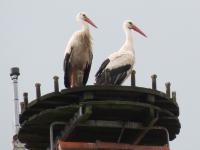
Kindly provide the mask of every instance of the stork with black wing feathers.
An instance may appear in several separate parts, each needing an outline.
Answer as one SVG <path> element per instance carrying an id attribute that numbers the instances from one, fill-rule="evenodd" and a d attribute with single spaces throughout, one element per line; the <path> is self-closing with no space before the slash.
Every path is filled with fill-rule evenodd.
<path id="1" fill-rule="evenodd" d="M 96 28 L 98 27 L 89 19 L 85 13 L 81 12 L 82 13 L 78 13 L 76 18 L 78 22 L 80 22 L 82 26 L 80 30 L 75 32 L 70 39 L 66 47 L 65 53 L 64 64 L 64 83 L 65 87 L 70 88 L 85 85 L 87 82 L 89 75 L 93 57 L 91 37 L 89 29 L 89 24 L 90 24 Z"/>
<path id="2" fill-rule="evenodd" d="M 112 53 L 102 64 L 96 74 L 95 77 L 96 82 L 95 85 L 121 85 L 130 74 L 134 64 L 135 64 L 135 54 L 133 46 L 133 42 L 131 30 L 133 29 L 135 31 L 139 33 L 145 37 L 148 37 L 135 25 L 134 25 L 132 21 L 128 20 L 125 20 L 123 24 L 123 28 L 125 32 L 126 38 L 125 42 L 122 46 L 119 51 Z M 109 72 L 108 77 L 105 76 L 106 72 Z M 105 79 L 108 78 L 109 78 L 109 80 Z"/>

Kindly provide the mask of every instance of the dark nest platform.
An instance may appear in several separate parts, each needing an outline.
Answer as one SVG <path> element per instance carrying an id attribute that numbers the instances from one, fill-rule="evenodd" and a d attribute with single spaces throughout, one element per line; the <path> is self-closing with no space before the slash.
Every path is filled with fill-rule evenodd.
<path id="1" fill-rule="evenodd" d="M 22 112 L 20 116 L 20 120 L 21 128 L 19 132 L 18 137 L 21 142 L 25 143 L 27 148 L 31 150 L 46 150 L 50 145 L 50 127 L 53 127 L 53 136 L 54 140 L 58 138 L 68 142 L 84 142 L 93 143 L 97 141 L 108 142 L 123 144 L 130 144 L 148 146 L 148 145 L 159 146 L 167 145 L 169 140 L 175 139 L 180 130 L 180 125 L 178 117 L 179 115 L 179 108 L 174 97 L 170 99 L 170 95 L 156 90 L 132 86 L 87 86 L 83 87 L 70 89 L 65 89 L 60 92 L 58 91 L 42 96 L 38 95 L 38 98 L 27 105 Z"/>

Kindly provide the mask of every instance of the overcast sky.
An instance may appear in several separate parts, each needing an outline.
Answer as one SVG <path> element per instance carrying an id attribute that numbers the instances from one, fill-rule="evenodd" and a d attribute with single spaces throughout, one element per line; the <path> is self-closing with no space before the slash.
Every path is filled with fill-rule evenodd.
<path id="1" fill-rule="evenodd" d="M 14 116 L 13 109 L 13 91 L 12 82 L 9 76 L 10 68 L 14 66 L 20 67 L 21 74 L 19 78 L 19 85 L 20 99 L 23 99 L 22 92 L 28 92 L 30 101 L 35 98 L 35 92 L 34 85 L 36 81 L 42 83 L 42 95 L 53 91 L 53 84 L 52 77 L 57 74 L 60 78 L 60 88 L 64 89 L 63 80 L 63 72 L 62 67 L 64 50 L 67 42 L 73 32 L 80 28 L 75 19 L 76 14 L 80 11 L 85 11 L 88 15 L 96 24 L 99 28 L 97 29 L 91 28 L 93 39 L 93 50 L 94 54 L 93 63 L 88 84 L 93 84 L 94 80 L 94 75 L 102 61 L 111 53 L 119 49 L 123 43 L 125 37 L 122 28 L 122 22 L 126 19 L 131 19 L 144 31 L 148 38 L 143 37 L 137 33 L 133 33 L 134 39 L 134 46 L 136 54 L 136 63 L 135 68 L 137 73 L 136 77 L 138 86 L 150 87 L 151 83 L 150 76 L 155 72 L 158 76 L 158 89 L 165 92 L 165 81 L 171 81 L 172 85 L 172 90 L 177 90 L 177 101 L 180 107 L 180 120 L 182 125 L 181 132 L 171 144 L 171 150 L 188 150 L 200 147 L 200 134 L 199 130 L 200 124 L 200 120 L 198 116 L 200 113 L 199 87 L 200 81 L 200 45 L 200 2 L 197 0 L 169 0 L 165 1 L 157 0 L 90 0 L 61 0 L 57 1 L 49 0 L 0 0 L 0 67 L 1 71 L 0 86 L 0 99 L 1 103 L 0 110 L 0 149 L 8 150 L 12 149 L 11 141 L 14 130 L 13 120 Z M 130 81 L 126 81 L 127 86 Z"/>

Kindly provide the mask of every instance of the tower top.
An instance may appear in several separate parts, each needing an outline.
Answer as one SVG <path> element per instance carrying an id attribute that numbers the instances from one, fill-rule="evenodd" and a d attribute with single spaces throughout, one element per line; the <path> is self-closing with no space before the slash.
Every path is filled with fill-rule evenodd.
<path id="1" fill-rule="evenodd" d="M 10 71 L 10 75 L 11 77 L 16 76 L 18 77 L 20 74 L 19 68 L 17 67 L 12 67 Z"/>

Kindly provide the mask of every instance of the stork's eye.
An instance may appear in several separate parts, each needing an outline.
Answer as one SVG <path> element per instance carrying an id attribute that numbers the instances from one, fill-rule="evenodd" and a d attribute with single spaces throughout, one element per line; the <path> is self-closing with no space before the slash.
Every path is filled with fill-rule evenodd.
<path id="1" fill-rule="evenodd" d="M 132 26 L 132 22 L 128 22 L 130 26 L 131 24 Z"/>
<path id="2" fill-rule="evenodd" d="M 85 14 L 82 15 L 85 19 L 86 15 Z"/>

